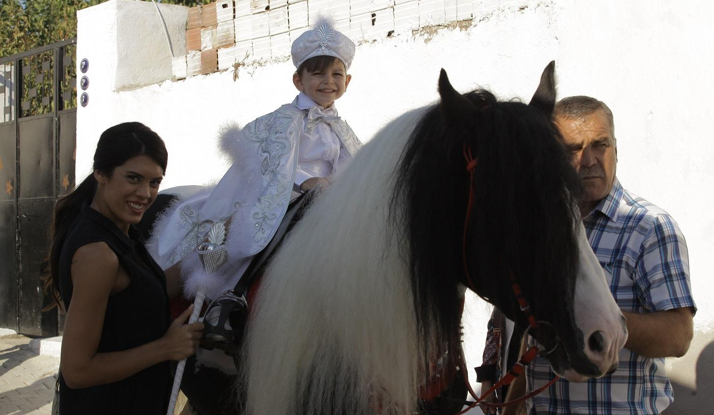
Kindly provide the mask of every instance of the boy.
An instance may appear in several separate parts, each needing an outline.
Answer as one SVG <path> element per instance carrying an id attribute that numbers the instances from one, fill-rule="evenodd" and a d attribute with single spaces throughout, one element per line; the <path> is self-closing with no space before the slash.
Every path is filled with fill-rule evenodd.
<path id="1" fill-rule="evenodd" d="M 296 69 L 292 82 L 300 92 L 294 101 L 249 123 L 242 130 L 234 125 L 222 129 L 220 140 L 222 150 L 232 156 L 233 164 L 216 186 L 167 191 L 178 196 L 178 201 L 168 208 L 155 225 L 148 248 L 154 258 L 167 274 L 180 272 L 184 285 L 184 297 L 191 299 L 200 291 L 215 302 L 206 313 L 207 327 L 216 326 L 219 321 L 224 321 L 238 299 L 227 291 L 232 291 L 255 255 L 264 249 L 271 240 L 281 222 L 290 201 L 299 194 L 318 186 L 326 186 L 332 176 L 344 168 L 361 144 L 348 124 L 339 117 L 334 104 L 347 90 L 351 77 L 347 72 L 354 56 L 355 44 L 335 29 L 328 20 L 323 19 L 293 42 L 291 53 Z M 223 395 L 230 394 L 236 372 L 232 359 L 219 351 L 211 352 L 199 349 L 195 362 L 189 360 L 182 389 L 199 413 L 229 413 L 231 407 Z M 213 331 L 205 330 L 211 340 L 224 341 L 222 329 L 231 330 L 230 323 Z"/>
<path id="2" fill-rule="evenodd" d="M 261 251 L 272 238 L 285 213 L 289 201 L 299 194 L 319 185 L 326 185 L 332 176 L 344 168 L 361 144 L 348 124 L 339 117 L 334 104 L 347 90 L 351 77 L 347 72 L 354 56 L 355 44 L 336 30 L 328 20 L 320 19 L 313 29 L 305 32 L 293 42 L 291 55 L 297 69 L 293 76 L 293 83 L 300 92 L 294 101 L 249 123 L 242 130 L 234 125 L 221 129 L 221 149 L 232 157 L 233 164 L 217 185 L 179 194 L 179 201 L 156 223 L 150 243 L 150 251 L 162 268 L 180 269 L 184 284 L 185 297 L 192 298 L 202 286 L 208 298 L 215 298 L 235 286 L 255 254 Z M 226 255 L 208 270 L 203 268 L 196 249 L 206 238 L 207 232 L 218 223 L 228 228 L 225 243 Z"/>

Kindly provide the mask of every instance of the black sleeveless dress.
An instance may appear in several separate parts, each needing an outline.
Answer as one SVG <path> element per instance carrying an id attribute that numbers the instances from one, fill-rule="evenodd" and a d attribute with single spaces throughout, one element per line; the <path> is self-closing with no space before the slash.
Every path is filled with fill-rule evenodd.
<path id="1" fill-rule="evenodd" d="M 77 249 L 89 243 L 104 242 L 115 252 L 122 268 L 129 274 L 131 281 L 127 288 L 109 297 L 97 353 L 101 353 L 127 350 L 161 338 L 166 332 L 170 324 L 169 300 L 166 291 L 165 275 L 140 242 L 138 233 L 132 226 L 128 237 L 110 220 L 89 206 L 84 206 L 81 213 L 75 221 L 64 243 L 59 264 L 59 278 L 60 292 L 64 305 L 68 310 L 72 300 L 71 261 Z M 172 382 L 170 363 L 166 361 L 152 366 L 121 381 L 105 385 L 76 389 L 69 388 L 60 375 L 60 415 L 104 414 L 110 415 L 129 414 L 149 414 L 164 415 L 167 409 Z"/>

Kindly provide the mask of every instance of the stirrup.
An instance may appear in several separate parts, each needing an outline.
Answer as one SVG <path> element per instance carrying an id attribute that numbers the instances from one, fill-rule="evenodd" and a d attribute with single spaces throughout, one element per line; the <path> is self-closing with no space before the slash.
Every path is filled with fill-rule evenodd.
<path id="1" fill-rule="evenodd" d="M 204 328 L 203 335 L 200 341 L 200 347 L 209 350 L 217 349 L 222 350 L 227 354 L 232 355 L 237 354 L 240 348 L 239 344 L 242 340 L 243 334 L 247 320 L 248 308 L 247 302 L 244 296 L 237 297 L 232 290 L 230 290 L 219 296 L 210 303 L 204 315 Z"/>

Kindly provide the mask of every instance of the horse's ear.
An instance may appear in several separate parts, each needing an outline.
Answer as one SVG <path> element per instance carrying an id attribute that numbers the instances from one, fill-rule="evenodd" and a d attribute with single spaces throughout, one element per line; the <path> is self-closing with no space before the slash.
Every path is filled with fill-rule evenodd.
<path id="1" fill-rule="evenodd" d="M 473 114 L 476 108 L 469 100 L 455 90 L 450 83 L 446 71 L 441 69 L 438 86 L 438 90 L 441 98 L 440 106 L 446 119 L 458 121 Z"/>
<path id="2" fill-rule="evenodd" d="M 556 95 L 555 80 L 555 62 L 551 61 L 546 67 L 542 73 L 540 83 L 528 106 L 536 108 L 545 113 L 547 117 L 551 117 L 555 104 Z"/>

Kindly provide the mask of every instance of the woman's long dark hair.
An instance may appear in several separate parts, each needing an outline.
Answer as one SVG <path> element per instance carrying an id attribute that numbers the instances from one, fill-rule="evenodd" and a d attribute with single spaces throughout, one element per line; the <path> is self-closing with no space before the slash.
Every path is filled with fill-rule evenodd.
<path id="1" fill-rule="evenodd" d="M 93 171 L 101 172 L 110 177 L 115 169 L 134 157 L 145 155 L 155 160 L 165 173 L 167 165 L 168 154 L 163 141 L 159 135 L 146 126 L 138 122 L 127 122 L 111 127 L 102 133 L 98 142 L 93 161 Z M 59 262 L 64 242 L 69 231 L 76 218 L 80 213 L 83 205 L 91 203 L 97 187 L 97 183 L 94 174 L 90 174 L 74 191 L 58 200 L 55 207 L 52 226 L 50 232 L 49 268 L 43 278 L 43 287 L 46 293 L 52 294 L 52 301 L 44 310 L 46 311 L 62 304 L 59 291 Z"/>

